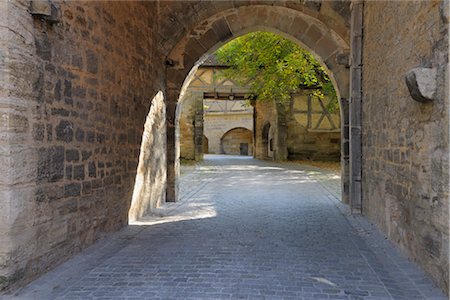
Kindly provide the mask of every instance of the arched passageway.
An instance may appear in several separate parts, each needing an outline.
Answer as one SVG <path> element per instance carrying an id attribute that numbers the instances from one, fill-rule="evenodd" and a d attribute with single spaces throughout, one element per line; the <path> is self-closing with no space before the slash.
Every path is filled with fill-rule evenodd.
<path id="1" fill-rule="evenodd" d="M 418 262 L 440 287 L 448 292 L 449 122 L 448 50 L 449 1 L 283 1 L 43 1 L 0 1 L 0 290 L 25 284 L 95 242 L 99 237 L 126 226 L 133 197 L 133 188 L 140 178 L 151 183 L 158 177 L 155 188 L 140 190 L 154 192 L 158 200 L 166 196 L 163 186 L 167 183 L 167 201 L 177 199 L 177 157 L 175 111 L 187 77 L 204 55 L 237 36 L 256 30 L 266 30 L 286 36 L 313 52 L 330 72 L 341 98 L 343 185 L 343 201 L 350 194 L 354 211 L 361 211 L 414 261 Z M 152 100 L 159 90 L 163 94 L 151 129 L 153 140 L 144 135 L 147 113 L 152 110 Z M 154 174 L 148 177 L 145 168 L 140 168 L 140 157 L 148 158 Z M 432 88 L 425 102 L 418 89 L 424 84 Z M 158 131 L 160 124 L 167 124 L 166 139 Z M 180 228 L 165 232 L 163 244 Z M 140 151 L 143 144 L 154 150 Z M 353 127 L 349 133 L 349 115 Z"/>
<path id="2" fill-rule="evenodd" d="M 341 18 L 342 23 L 336 22 L 333 26 L 329 26 L 312 15 L 315 15 L 308 9 L 301 11 L 284 7 L 258 5 L 251 8 L 244 6 L 229 10 L 225 9 L 219 13 L 215 13 L 204 20 L 201 25 L 195 26 L 176 43 L 171 45 L 172 48 L 168 57 L 167 77 L 168 97 L 168 176 L 167 201 L 176 201 L 178 190 L 177 180 L 179 172 L 179 166 L 177 154 L 179 146 L 175 132 L 176 124 L 176 112 L 179 99 L 183 99 L 183 95 L 198 67 L 206 56 L 231 39 L 256 30 L 270 31 L 288 38 L 311 51 L 327 70 L 334 84 L 339 98 L 348 99 L 349 95 L 349 76 L 348 61 L 349 47 L 348 32 L 344 31 L 345 23 Z M 348 146 L 348 134 L 344 134 L 348 129 L 348 115 L 343 115 L 341 119 L 341 126 L 343 134 L 342 142 L 343 180 L 344 191 L 343 198 L 345 202 L 348 198 Z M 341 113 L 345 114 L 349 110 L 341 109 Z M 273 19 L 273 14 L 281 17 Z M 255 15 L 264 16 L 255 19 Z M 342 105 L 346 105 L 346 101 L 341 101 Z M 338 20 L 339 16 L 333 16 Z"/>

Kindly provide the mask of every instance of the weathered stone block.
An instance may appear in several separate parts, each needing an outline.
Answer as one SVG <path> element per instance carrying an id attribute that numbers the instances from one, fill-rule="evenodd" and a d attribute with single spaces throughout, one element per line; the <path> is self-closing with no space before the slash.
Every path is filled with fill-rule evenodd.
<path id="1" fill-rule="evenodd" d="M 82 193 L 85 194 L 90 194 L 92 190 L 92 183 L 90 181 L 86 181 L 82 183 Z"/>
<path id="2" fill-rule="evenodd" d="M 137 143 L 136 139 L 136 135 L 134 130 L 133 129 L 129 129 L 127 133 L 128 144 L 135 144 Z"/>
<path id="3" fill-rule="evenodd" d="M 38 150 L 37 179 L 39 182 L 43 181 L 54 182 L 59 180 L 64 177 L 64 162 L 65 158 L 64 147 L 57 146 L 55 147 L 45 148 L 41 148 Z"/>
<path id="4" fill-rule="evenodd" d="M 67 110 L 62 108 L 52 108 L 51 113 L 52 115 L 57 116 L 61 116 L 66 117 L 70 115 L 70 111 Z"/>
<path id="5" fill-rule="evenodd" d="M 73 166 L 71 165 L 66 165 L 65 168 L 65 179 L 68 180 L 72 180 L 73 176 Z"/>
<path id="6" fill-rule="evenodd" d="M 293 21 L 291 25 L 290 31 L 293 36 L 299 39 L 303 38 L 302 37 L 305 33 L 309 26 L 309 25 L 304 18 L 297 16 Z"/>
<path id="7" fill-rule="evenodd" d="M 64 197 L 72 197 L 79 196 L 81 192 L 81 184 L 79 183 L 69 183 L 64 186 Z"/>
<path id="8" fill-rule="evenodd" d="M 45 136 L 45 128 L 44 124 L 38 123 L 37 123 L 33 125 L 33 139 L 37 141 L 43 141 L 43 140 Z"/>
<path id="9" fill-rule="evenodd" d="M 64 83 L 64 96 L 69 97 L 73 96 L 72 95 L 72 85 L 71 81 L 67 80 L 65 80 Z"/>
<path id="10" fill-rule="evenodd" d="M 91 183 L 92 189 L 96 189 L 101 187 L 103 186 L 103 182 L 102 179 L 95 179 L 94 181 L 93 179 Z"/>
<path id="11" fill-rule="evenodd" d="M 322 1 L 312 0 L 305 0 L 305 6 L 315 11 L 320 11 L 322 5 Z"/>
<path id="12" fill-rule="evenodd" d="M 444 23 L 447 24 L 449 23 L 450 17 L 450 6 L 449 1 L 441 1 L 440 9 L 441 13 L 441 17 Z"/>
<path id="13" fill-rule="evenodd" d="M 57 208 L 57 210 L 58 214 L 63 215 L 63 216 L 72 214 L 77 211 L 78 205 L 78 201 L 75 200 L 77 199 L 69 198 L 65 198 L 67 199 L 62 199 L 57 203 L 59 204 Z M 60 228 L 57 229 L 60 229 L 62 233 L 60 235 L 65 236 L 69 233 L 66 231 L 68 228 L 64 226 Z M 74 230 L 72 228 L 72 233 L 70 234 L 75 234 Z M 55 232 L 52 233 L 55 234 Z"/>
<path id="14" fill-rule="evenodd" d="M 125 144 L 127 141 L 127 135 L 123 133 L 119 135 L 118 139 L 118 143 L 121 144 Z"/>
<path id="15" fill-rule="evenodd" d="M 97 175 L 97 170 L 95 162 L 89 162 L 88 167 L 88 173 L 89 177 L 95 178 Z"/>
<path id="16" fill-rule="evenodd" d="M 83 165 L 75 165 L 73 168 L 73 179 L 76 180 L 84 180 L 85 178 L 85 166 Z"/>
<path id="17" fill-rule="evenodd" d="M 341 52 L 343 53 L 338 53 L 336 56 L 336 63 L 340 65 L 343 65 L 348 68 L 350 65 L 350 53 L 348 52 Z"/>
<path id="18" fill-rule="evenodd" d="M 52 10 L 51 6 L 51 2 L 47 0 L 43 0 L 41 1 L 30 1 L 30 13 L 34 15 L 51 16 Z"/>
<path id="19" fill-rule="evenodd" d="M 64 97 L 64 103 L 68 105 L 73 106 L 73 99 L 70 97 Z"/>
<path id="20" fill-rule="evenodd" d="M 64 197 L 64 188 L 63 190 L 60 186 L 50 185 L 46 185 L 38 188 L 35 193 L 35 200 L 38 202 L 48 202 L 48 203 L 56 201 Z"/>
<path id="21" fill-rule="evenodd" d="M 46 127 L 47 137 L 47 141 L 50 141 L 48 142 L 52 141 L 53 137 L 53 125 L 51 124 L 47 124 Z"/>
<path id="22" fill-rule="evenodd" d="M 37 56 L 46 61 L 51 61 L 52 57 L 52 53 L 51 44 L 47 36 L 43 35 L 44 36 L 38 37 L 35 40 L 36 52 Z"/>
<path id="23" fill-rule="evenodd" d="M 77 98 L 80 99 L 85 99 L 86 95 L 86 88 L 80 86 L 76 86 L 72 91 L 72 96 Z"/>
<path id="24" fill-rule="evenodd" d="M 230 29 L 234 34 L 239 33 L 242 29 L 242 24 L 241 24 L 239 16 L 236 14 L 231 14 L 227 16 L 226 17 L 227 22 L 230 26 Z"/>
<path id="25" fill-rule="evenodd" d="M 325 60 L 329 57 L 337 50 L 335 41 L 330 37 L 326 36 L 323 36 L 317 43 L 317 45 L 318 49 L 316 50 L 318 55 L 319 55 Z"/>
<path id="26" fill-rule="evenodd" d="M 60 101 L 61 99 L 61 80 L 58 80 L 55 85 L 54 90 L 54 98 L 56 101 Z"/>
<path id="27" fill-rule="evenodd" d="M 96 135 L 96 139 L 98 143 L 104 143 L 106 139 L 106 135 L 101 133 L 97 133 Z"/>
<path id="28" fill-rule="evenodd" d="M 331 1 L 332 6 L 334 10 L 346 20 L 349 20 L 351 15 L 351 11 L 350 7 L 351 1 L 343 0 L 338 0 L 336 1 Z"/>
<path id="29" fill-rule="evenodd" d="M 59 18 L 58 9 L 51 1 L 47 0 L 32 0 L 34 1 L 30 1 L 30 6 L 29 11 L 32 15 L 40 18 L 52 24 L 58 22 Z"/>
<path id="30" fill-rule="evenodd" d="M 72 65 L 75 67 L 79 68 L 81 71 L 83 68 L 83 60 L 82 56 L 78 54 L 74 54 L 73 56 L 72 54 Z"/>
<path id="31" fill-rule="evenodd" d="M 405 78 L 408 89 L 413 99 L 419 102 L 429 102 L 434 100 L 436 94 L 437 82 L 437 70 L 432 68 L 414 68 L 408 72 Z"/>
<path id="32" fill-rule="evenodd" d="M 67 142 L 71 142 L 73 139 L 74 134 L 73 130 L 73 126 L 71 122 L 66 120 L 61 120 L 55 129 L 56 135 L 56 139 L 62 141 Z"/>
<path id="33" fill-rule="evenodd" d="M 82 153 L 82 161 L 86 161 L 88 159 L 92 156 L 92 151 L 83 150 Z"/>
<path id="34" fill-rule="evenodd" d="M 87 134 L 87 142 L 90 143 L 94 143 L 95 141 L 95 133 L 91 131 L 88 131 Z"/>
<path id="35" fill-rule="evenodd" d="M 79 152 L 78 150 L 74 149 L 68 149 L 70 150 L 66 150 L 66 161 L 71 162 L 78 162 L 80 157 Z"/>
<path id="36" fill-rule="evenodd" d="M 94 51 L 88 50 L 86 53 L 86 60 L 87 58 L 86 67 L 88 68 L 86 68 L 89 73 L 96 74 L 98 71 L 98 56 Z"/>
<path id="37" fill-rule="evenodd" d="M 80 142 L 84 142 L 85 133 L 82 129 L 78 128 L 77 128 L 75 132 L 75 137 L 76 141 Z"/>
<path id="38" fill-rule="evenodd" d="M 108 176 L 104 178 L 103 181 L 103 186 L 109 186 L 113 184 L 114 182 L 114 177 L 112 176 Z"/>
<path id="39" fill-rule="evenodd" d="M 222 18 L 213 23 L 212 27 L 217 35 L 220 41 L 224 41 L 231 37 L 232 33 L 231 34 L 231 30 L 228 25 L 228 24 L 224 18 Z"/>
<path id="40" fill-rule="evenodd" d="M 313 24 L 309 27 L 309 28 L 305 35 L 304 34 L 303 40 L 306 45 L 311 48 L 315 48 L 314 46 L 317 41 L 323 37 L 322 33 L 319 27 Z"/>

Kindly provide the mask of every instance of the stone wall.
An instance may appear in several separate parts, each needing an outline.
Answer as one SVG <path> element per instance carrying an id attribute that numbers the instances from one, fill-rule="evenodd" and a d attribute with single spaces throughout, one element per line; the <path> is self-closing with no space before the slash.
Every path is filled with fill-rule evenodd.
<path id="1" fill-rule="evenodd" d="M 223 153 L 221 145 L 221 139 L 225 133 L 234 128 L 241 127 L 253 130 L 253 115 L 252 110 L 244 111 L 233 111 L 221 110 L 210 113 L 207 109 L 204 111 L 203 120 L 200 126 L 204 136 L 208 139 L 208 153 L 215 154 L 219 154 Z M 195 125 L 195 120 L 199 105 L 206 105 L 208 108 L 208 100 L 203 100 L 203 93 L 199 93 L 188 89 L 185 96 L 177 108 L 179 111 L 178 123 L 180 136 L 180 158 L 187 160 L 196 160 Z M 225 103 L 226 100 L 220 100 L 221 103 Z"/>
<path id="2" fill-rule="evenodd" d="M 287 107 L 287 140 L 286 142 L 289 160 L 294 160 L 298 159 L 305 160 L 328 161 L 340 161 L 341 142 L 339 108 L 335 107 L 334 110 L 329 109 L 330 100 L 326 97 L 323 99 L 319 99 L 306 92 L 293 95 L 290 105 Z"/>
<path id="3" fill-rule="evenodd" d="M 157 28 L 157 5 L 153 2 L 57 2 L 59 23 L 52 23 L 29 13 L 29 1 L 2 1 L 0 13 L 8 16 L 0 20 L 0 74 L 2 84 L 0 95 L 1 118 L 0 123 L 1 152 L 0 157 L 0 214 L 8 214 L 0 218 L 0 289 L 27 281 L 89 245 L 103 233 L 118 229 L 126 224 L 133 190 L 145 118 L 154 96 L 163 86 L 163 65 L 152 59 L 156 54 L 153 42 Z M 165 169 L 165 145 L 156 140 L 147 144 L 150 149 L 156 147 L 160 150 L 161 160 L 152 162 L 154 169 Z M 164 121 L 163 107 L 151 116 Z M 157 180 L 166 180 L 160 175 Z"/>
<path id="4" fill-rule="evenodd" d="M 251 112 L 242 114 L 238 113 L 210 114 L 205 114 L 204 123 L 204 133 L 208 140 L 208 152 L 212 154 L 219 154 L 223 153 L 223 149 L 221 143 L 222 139 L 226 133 L 235 128 L 241 127 L 253 132 L 253 115 Z"/>
<path id="5" fill-rule="evenodd" d="M 310 96 L 311 93 L 304 91 L 292 96 L 290 103 L 279 105 L 272 102 L 256 102 L 255 108 L 256 112 L 255 116 L 255 157 L 259 159 L 273 158 L 277 160 L 296 159 L 331 161 L 339 161 L 340 155 L 340 141 L 341 143 L 339 108 L 332 112 L 328 108 L 329 99 L 327 98 L 320 100 Z M 270 129 L 267 132 L 263 129 L 266 127 Z M 272 143 L 272 149 L 269 147 Z"/>
<path id="6" fill-rule="evenodd" d="M 194 126 L 197 103 L 197 101 L 203 101 L 203 99 L 195 96 L 190 92 L 192 91 L 187 91 L 186 96 L 181 100 L 177 107 L 178 113 L 177 122 L 179 129 L 180 151 L 180 158 L 187 160 L 195 160 L 195 145 L 194 134 L 195 126 Z"/>
<path id="7" fill-rule="evenodd" d="M 449 171 L 449 101 L 446 86 L 448 82 L 448 10 L 443 12 L 444 3 L 440 1 L 394 2 L 366 1 L 364 5 L 363 85 L 363 185 L 363 213 L 379 226 L 411 259 L 417 261 L 435 280 L 441 287 L 448 291 L 449 269 L 448 259 L 449 247 L 449 217 L 448 213 Z M 436 67 L 438 71 L 438 87 L 435 101 L 427 104 L 415 102 L 409 94 L 405 81 L 405 75 L 411 68 L 420 67 Z"/>
<path id="8" fill-rule="evenodd" d="M 213 55 L 208 60 L 196 70 L 182 98 L 177 105 L 177 118 L 176 123 L 179 130 L 180 148 L 180 158 L 187 160 L 197 160 L 203 157 L 197 152 L 201 149 L 196 147 L 195 136 L 195 130 L 199 131 L 198 136 L 201 137 L 200 133 L 204 134 L 208 140 L 208 152 L 219 154 L 223 152 L 221 146 L 221 139 L 225 133 L 233 128 L 243 127 L 253 131 L 253 109 L 245 105 L 246 101 L 238 100 L 227 100 L 232 95 L 239 95 L 240 97 L 249 91 L 248 87 L 239 85 L 231 80 L 223 77 L 221 73 L 223 66 L 219 66 Z M 218 99 L 211 99 L 212 95 L 216 95 Z M 202 116 L 198 115 L 201 111 Z"/>
<path id="9" fill-rule="evenodd" d="M 273 158 L 274 153 L 274 141 L 278 140 L 278 119 L 276 105 L 272 102 L 256 102 L 254 107 L 255 111 L 255 127 L 254 150 L 254 154 L 255 158 L 260 159 L 264 159 Z M 272 147 L 270 147 L 270 142 L 272 139 Z"/>

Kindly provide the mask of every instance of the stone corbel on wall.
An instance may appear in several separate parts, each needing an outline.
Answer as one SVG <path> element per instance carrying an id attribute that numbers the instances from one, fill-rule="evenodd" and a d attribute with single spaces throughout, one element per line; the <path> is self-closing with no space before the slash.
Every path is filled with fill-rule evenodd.
<path id="1" fill-rule="evenodd" d="M 414 100 L 419 102 L 426 103 L 433 101 L 435 98 L 437 85 L 436 78 L 437 72 L 436 68 L 429 68 L 419 67 L 411 70 L 405 75 L 406 84 L 411 95 Z"/>
<path id="2" fill-rule="evenodd" d="M 36 17 L 46 21 L 52 24 L 59 22 L 59 10 L 55 4 L 52 1 L 48 0 L 33 0 L 31 1 L 30 2 L 30 6 L 29 10 L 30 14 Z"/>

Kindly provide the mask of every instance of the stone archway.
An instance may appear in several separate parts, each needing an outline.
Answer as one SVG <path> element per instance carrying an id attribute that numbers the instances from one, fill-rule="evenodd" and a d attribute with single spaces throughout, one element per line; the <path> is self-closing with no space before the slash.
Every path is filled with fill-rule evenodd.
<path id="1" fill-rule="evenodd" d="M 170 201 L 176 199 L 176 153 L 174 117 L 178 99 L 187 76 L 204 54 L 212 51 L 230 39 L 253 30 L 269 30 L 291 38 L 314 52 L 333 77 L 341 97 L 344 185 L 344 197 L 349 194 L 360 198 L 363 184 L 363 213 L 427 271 L 441 287 L 448 291 L 449 100 L 448 93 L 448 37 L 449 11 L 448 0 L 387 2 L 353 0 L 349 1 L 177 1 L 83 2 L 47 1 L 0 1 L 0 61 L 1 142 L 0 219 L 0 289 L 27 282 L 92 243 L 104 233 L 119 229 L 126 224 L 139 156 L 140 142 L 151 97 L 161 90 L 167 107 L 168 179 Z M 432 103 L 415 103 L 405 83 L 405 72 L 419 67 L 436 71 L 436 92 Z M 348 187 L 349 151 L 352 156 L 352 190 Z M 166 163 L 154 157 L 162 172 Z M 350 113 L 346 104 L 351 91 L 352 97 Z M 352 122 L 351 135 L 348 129 L 348 115 Z M 351 73 L 348 57 L 351 50 Z M 161 150 L 163 146 L 155 143 L 155 148 Z"/>
<path id="2" fill-rule="evenodd" d="M 224 133 L 220 140 L 222 153 L 224 154 L 241 155 L 252 155 L 253 141 L 253 132 L 247 128 L 241 127 L 237 127 L 231 129 Z"/>
<path id="3" fill-rule="evenodd" d="M 333 24 L 324 16 L 320 16 L 309 8 L 301 5 L 295 8 L 261 5 L 254 5 L 250 6 L 243 6 L 212 12 L 202 20 L 192 26 L 190 30 L 181 34 L 176 44 L 172 44 L 166 60 L 167 70 L 167 96 L 168 102 L 167 116 L 168 140 L 167 201 L 176 201 L 178 196 L 177 179 L 179 173 L 176 153 L 178 148 L 175 130 L 175 113 L 178 103 L 197 68 L 207 54 L 211 53 L 227 42 L 241 35 L 254 31 L 269 31 L 283 36 L 290 39 L 311 52 L 328 72 L 334 84 L 343 106 L 347 105 L 347 100 L 349 96 L 349 81 L 348 56 L 350 51 L 348 31 L 346 29 L 346 20 L 341 16 L 333 15 Z M 344 192 L 343 197 L 345 202 L 348 198 L 348 161 L 349 157 L 348 148 L 348 115 L 343 115 L 341 119 L 342 142 L 341 149 L 343 161 L 342 163 Z M 341 108 L 342 113 L 348 112 L 346 108 Z"/>

